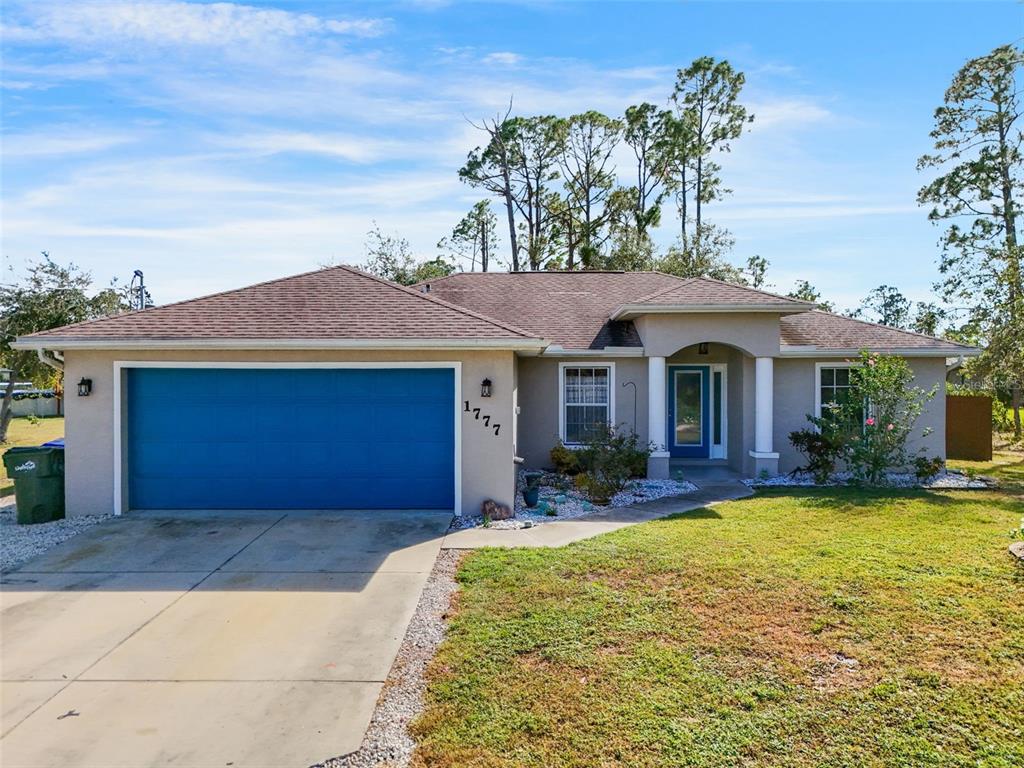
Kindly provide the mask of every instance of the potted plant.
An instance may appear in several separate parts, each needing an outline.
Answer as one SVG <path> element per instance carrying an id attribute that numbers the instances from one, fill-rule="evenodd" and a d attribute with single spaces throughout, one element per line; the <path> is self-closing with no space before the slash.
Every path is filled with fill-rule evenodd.
<path id="1" fill-rule="evenodd" d="M 523 492 L 523 498 L 525 503 L 528 508 L 535 508 L 539 501 L 540 483 L 544 473 L 539 471 L 527 471 L 522 474 L 522 478 L 524 485 Z"/>

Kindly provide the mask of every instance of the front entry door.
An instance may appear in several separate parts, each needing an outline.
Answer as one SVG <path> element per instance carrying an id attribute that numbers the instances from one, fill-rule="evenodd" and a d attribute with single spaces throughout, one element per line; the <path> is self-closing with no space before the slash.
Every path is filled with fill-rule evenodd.
<path id="1" fill-rule="evenodd" d="M 668 391 L 669 405 L 669 451 L 671 456 L 683 458 L 708 458 L 710 454 L 710 367 L 705 365 L 680 365 L 668 367 L 669 383 Z"/>

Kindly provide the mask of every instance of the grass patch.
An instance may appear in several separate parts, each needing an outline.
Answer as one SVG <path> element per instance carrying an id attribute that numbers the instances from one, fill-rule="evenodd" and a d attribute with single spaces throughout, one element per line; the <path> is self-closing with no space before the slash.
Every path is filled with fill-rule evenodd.
<path id="1" fill-rule="evenodd" d="M 0 448 L 4 451 L 10 447 L 23 446 L 36 446 L 54 439 L 64 436 L 64 416 L 55 417 L 41 417 L 33 424 L 27 418 L 21 417 L 12 419 L 8 431 L 6 443 L 0 444 Z M 13 493 L 13 481 L 8 478 L 5 468 L 0 461 L 0 497 L 9 495 Z"/>
<path id="2" fill-rule="evenodd" d="M 1019 766 L 1024 762 L 1024 573 L 1006 554 L 1007 532 L 1024 513 L 1024 503 L 1000 492 L 871 492 L 837 489 L 771 492 L 715 507 L 713 515 L 686 515 L 634 527 L 555 550 L 484 550 L 468 555 L 458 574 L 461 587 L 448 638 L 430 667 L 426 711 L 414 725 L 418 766 L 877 766 Z"/>
<path id="3" fill-rule="evenodd" d="M 951 469 L 971 474 L 987 476 L 995 479 L 1003 489 L 1015 493 L 1024 493 L 1024 451 L 1007 449 L 993 450 L 993 460 L 987 462 L 959 460 L 948 460 L 947 465 Z"/>

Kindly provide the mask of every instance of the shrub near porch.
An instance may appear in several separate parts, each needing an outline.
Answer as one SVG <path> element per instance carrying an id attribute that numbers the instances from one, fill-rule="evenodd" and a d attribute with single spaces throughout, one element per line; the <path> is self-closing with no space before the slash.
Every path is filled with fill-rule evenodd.
<path id="1" fill-rule="evenodd" d="M 468 556 L 459 572 L 461 591 L 448 638 L 431 667 L 427 710 L 415 725 L 420 766 L 592 766 L 855 765 L 1016 766 L 1024 763 L 1024 578 L 1007 554 L 1008 532 L 1024 513 L 1024 504 L 998 493 L 874 492 L 844 489 L 766 495 L 628 529 L 556 550 L 484 550 Z"/>

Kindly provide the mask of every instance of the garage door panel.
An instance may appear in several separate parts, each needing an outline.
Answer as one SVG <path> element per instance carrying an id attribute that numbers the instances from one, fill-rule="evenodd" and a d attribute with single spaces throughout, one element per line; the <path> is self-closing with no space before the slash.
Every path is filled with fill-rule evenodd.
<path id="1" fill-rule="evenodd" d="M 129 506 L 140 509 L 236 509 L 451 508 L 454 504 L 454 372 L 450 369 L 140 369 L 128 370 L 128 446 Z"/>

